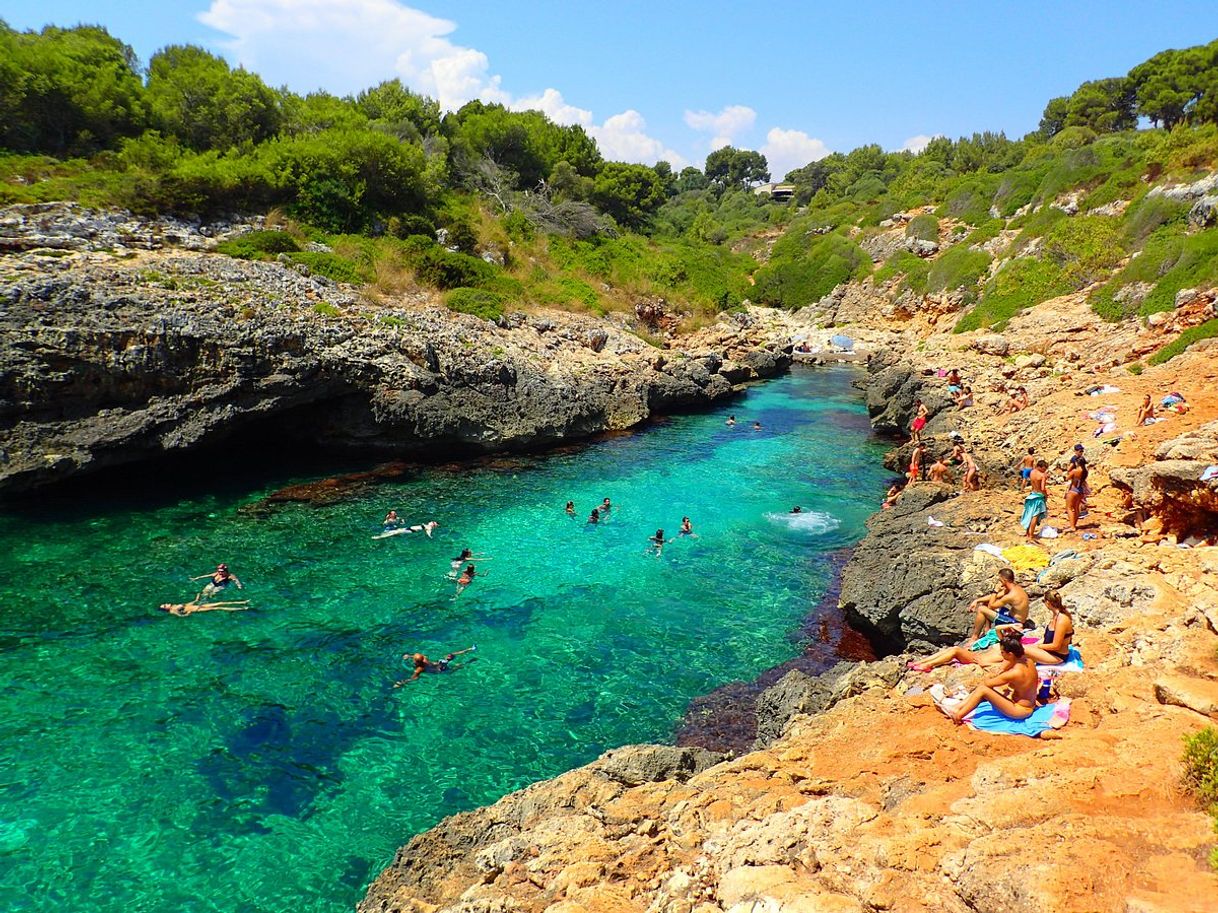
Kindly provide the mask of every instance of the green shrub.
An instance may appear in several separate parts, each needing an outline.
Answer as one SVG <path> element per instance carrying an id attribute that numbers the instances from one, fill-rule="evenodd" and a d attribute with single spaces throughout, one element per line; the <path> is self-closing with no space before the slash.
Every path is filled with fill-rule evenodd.
<path id="1" fill-rule="evenodd" d="M 1117 220 L 1109 217 L 1082 215 L 1058 221 L 1044 236 L 1044 242 L 1040 256 L 1049 260 L 1060 267 L 1069 291 L 1081 288 L 1107 274 L 1125 256 Z"/>
<path id="2" fill-rule="evenodd" d="M 314 312 L 321 316 L 328 317 L 335 317 L 340 315 L 340 310 L 335 306 L 327 302 L 318 302 L 313 307 Z"/>
<path id="3" fill-rule="evenodd" d="M 906 227 L 905 237 L 916 238 L 937 243 L 939 239 L 939 221 L 933 214 L 919 214 L 911 220 Z"/>
<path id="4" fill-rule="evenodd" d="M 1218 337 L 1218 317 L 1186 330 L 1173 342 L 1154 353 L 1148 360 L 1149 364 L 1156 365 L 1164 363 L 1181 354 L 1194 343 L 1204 339 Z M 1218 801 L 1218 772 L 1214 775 L 1215 801 Z M 1216 763 L 1218 763 L 1218 755 L 1215 755 Z"/>
<path id="5" fill-rule="evenodd" d="M 1182 760 L 1184 768 L 1182 783 L 1210 813 L 1214 820 L 1214 828 L 1218 831 L 1218 730 L 1211 726 L 1184 737 L 1184 750 Z M 1218 848 L 1211 851 L 1209 859 L 1212 868 L 1218 869 Z"/>
<path id="6" fill-rule="evenodd" d="M 1151 196 L 1147 195 L 1127 209 L 1124 216 L 1124 239 L 1127 244 L 1133 247 L 1140 246 L 1157 230 L 1167 223 L 1182 222 L 1185 218 L 1189 207 L 1189 203 L 1176 201 L 1162 196 Z"/>
<path id="7" fill-rule="evenodd" d="M 445 303 L 451 310 L 468 314 L 488 320 L 496 320 L 504 315 L 504 298 L 493 292 L 482 289 L 461 287 L 452 289 L 445 297 Z"/>
<path id="8" fill-rule="evenodd" d="M 803 307 L 820 299 L 838 285 L 851 279 L 861 279 L 870 273 L 871 260 L 863 250 L 843 235 L 833 233 L 817 237 L 804 257 L 794 259 L 774 257 L 770 264 L 758 270 L 755 276 L 753 295 L 757 301 L 779 307 L 794 308 Z"/>
<path id="9" fill-rule="evenodd" d="M 906 251 L 902 250 L 894 253 L 874 275 L 874 280 L 877 285 L 884 283 L 898 275 L 904 275 L 904 280 L 900 289 L 908 288 L 919 293 L 924 293 L 928 290 L 927 277 L 932 267 L 930 262 Z"/>
<path id="10" fill-rule="evenodd" d="M 1151 235 L 1139 256 L 1134 258 L 1114 277 L 1092 295 L 1091 305 L 1098 314 L 1107 320 L 1118 320 L 1134 315 L 1135 307 L 1116 301 L 1116 295 L 1124 286 L 1137 282 L 1154 285 L 1135 311 L 1143 316 L 1174 309 L 1176 293 L 1185 288 L 1204 286 L 1218 281 L 1218 229 L 1210 229 L 1190 235 L 1183 234 L 1183 224 L 1173 222 L 1165 225 Z"/>
<path id="11" fill-rule="evenodd" d="M 334 281 L 352 284 L 362 284 L 367 281 L 368 277 L 365 271 L 352 261 L 332 253 L 307 251 L 288 254 L 291 259 L 308 267 L 311 273 L 324 276 Z"/>
<path id="12" fill-rule="evenodd" d="M 926 280 L 928 290 L 935 293 L 974 287 L 979 279 L 987 273 L 991 259 L 990 255 L 983 251 L 971 249 L 964 243 L 951 247 L 932 263 Z"/>
<path id="13" fill-rule="evenodd" d="M 1127 365 L 1126 367 L 1129 373 L 1135 376 L 1141 375 L 1145 369 L 1145 365 L 1140 361 L 1136 361 Z"/>
<path id="14" fill-rule="evenodd" d="M 259 260 L 273 259 L 278 253 L 294 253 L 301 249 L 294 236 L 282 231 L 264 230 L 266 231 L 252 231 L 221 242 L 216 247 L 217 251 L 232 257 L 244 259 Z"/>
<path id="15" fill-rule="evenodd" d="M 993 326 L 1001 326 L 1019 312 L 1040 302 L 1072 290 L 1061 269 L 1051 261 L 1037 258 L 1018 258 L 1007 263 L 987 284 L 978 305 L 961 317 L 954 329 L 958 332 Z"/>

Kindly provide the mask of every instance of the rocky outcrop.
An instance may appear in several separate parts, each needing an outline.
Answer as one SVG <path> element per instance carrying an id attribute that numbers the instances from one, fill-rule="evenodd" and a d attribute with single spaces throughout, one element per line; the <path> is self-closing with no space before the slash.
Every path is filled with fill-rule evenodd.
<path id="1" fill-rule="evenodd" d="M 1137 467 L 1112 469 L 1110 476 L 1114 484 L 1128 492 L 1133 501 L 1163 519 L 1165 527 L 1185 535 L 1196 533 L 1208 534 L 1218 527 L 1218 470 L 1214 470 L 1206 480 L 1202 478 L 1211 467 L 1218 466 L 1218 422 L 1211 422 L 1164 443 L 1155 453 L 1155 460 Z"/>
<path id="2" fill-rule="evenodd" d="M 618 326 L 569 314 L 511 315 L 495 323 L 415 301 L 392 307 L 364 300 L 354 289 L 274 263 L 176 251 L 123 258 L 99 252 L 52 258 L 31 254 L 0 258 L 0 494 L 26 490 L 95 470 L 219 444 L 248 433 L 275 440 L 404 457 L 439 457 L 541 447 L 635 425 L 654 415 L 697 408 L 729 396 L 745 381 L 779 373 L 791 363 L 783 333 L 769 334 L 765 319 L 714 326 L 679 351 L 658 350 Z"/>

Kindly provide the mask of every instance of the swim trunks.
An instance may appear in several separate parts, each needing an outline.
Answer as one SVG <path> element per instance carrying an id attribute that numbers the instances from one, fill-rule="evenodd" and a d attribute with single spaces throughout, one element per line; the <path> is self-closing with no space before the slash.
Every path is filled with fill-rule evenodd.
<path id="1" fill-rule="evenodd" d="M 1030 477 L 1032 471 L 1030 467 L 1024 467 L 1020 469 L 1020 476 L 1022 480 L 1028 480 Z"/>

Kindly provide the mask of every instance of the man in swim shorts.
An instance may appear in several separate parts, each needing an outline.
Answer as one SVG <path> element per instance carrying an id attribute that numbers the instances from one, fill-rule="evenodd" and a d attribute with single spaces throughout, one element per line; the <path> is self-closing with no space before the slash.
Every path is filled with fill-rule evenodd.
<path id="1" fill-rule="evenodd" d="M 1029 598 L 1025 589 L 1016 582 L 1014 572 L 1009 568 L 1003 568 L 998 572 L 999 586 L 995 593 L 981 597 L 970 603 L 966 610 L 975 613 L 973 629 L 968 641 L 976 641 L 990 624 L 1015 624 L 1022 625 L 1028 616 Z"/>
<path id="2" fill-rule="evenodd" d="M 469 648 L 449 653 L 440 662 L 433 662 L 423 653 L 403 654 L 402 659 L 410 663 L 414 669 L 411 677 L 394 683 L 395 688 L 400 687 L 404 684 L 415 681 L 426 672 L 442 673 L 448 671 L 452 662 L 459 656 L 476 651 L 476 644 Z M 450 668 L 459 668 L 459 664 Z"/>
<path id="3" fill-rule="evenodd" d="M 1021 482 L 1021 490 L 1027 488 L 1029 484 L 1032 471 L 1035 467 L 1034 448 L 1029 447 L 1026 455 L 1022 457 L 1018 465 L 1018 471 Z"/>
<path id="4" fill-rule="evenodd" d="M 1040 459 L 1030 473 L 1029 480 L 1032 489 L 1026 496 L 1020 522 L 1025 531 L 1025 538 L 1029 543 L 1035 540 L 1038 526 L 1048 515 L 1046 481 L 1047 483 L 1048 462 Z"/>

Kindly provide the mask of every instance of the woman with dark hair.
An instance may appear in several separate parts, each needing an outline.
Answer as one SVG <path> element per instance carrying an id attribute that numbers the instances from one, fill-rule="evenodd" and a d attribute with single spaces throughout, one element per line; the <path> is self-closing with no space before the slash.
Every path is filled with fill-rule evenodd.
<path id="1" fill-rule="evenodd" d="M 1086 459 L 1081 450 L 1081 445 L 1076 445 L 1076 454 L 1071 457 L 1069 469 L 1067 475 L 1068 484 L 1066 496 L 1066 505 L 1070 529 L 1073 533 L 1078 531 L 1078 523 L 1087 489 L 1088 468 Z"/>
<path id="2" fill-rule="evenodd" d="M 1058 665 L 1067 661 L 1074 632 L 1074 624 L 1071 612 L 1065 607 L 1059 592 L 1055 590 L 1050 590 L 1044 594 L 1044 603 L 1051 613 L 1050 619 L 1045 628 L 1042 644 L 1025 646 L 1025 653 L 1033 659 L 1035 663 L 1043 665 Z"/>
<path id="3" fill-rule="evenodd" d="M 1039 683 L 1035 662 L 1026 652 L 1017 633 L 1011 632 L 1003 635 L 999 642 L 999 649 L 1006 666 L 998 674 L 987 679 L 972 691 L 962 704 L 949 714 L 954 723 L 959 724 L 984 701 L 988 701 L 998 713 L 1009 718 L 1019 720 L 1028 718 L 1036 708 L 1036 700 Z M 1006 692 L 998 690 L 1005 688 Z"/>

